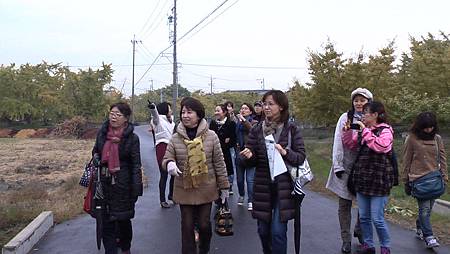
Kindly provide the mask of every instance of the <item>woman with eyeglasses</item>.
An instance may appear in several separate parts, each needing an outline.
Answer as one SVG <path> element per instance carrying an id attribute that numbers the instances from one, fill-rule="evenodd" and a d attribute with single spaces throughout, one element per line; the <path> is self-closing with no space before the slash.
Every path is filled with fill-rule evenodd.
<path id="1" fill-rule="evenodd" d="M 384 215 L 384 210 L 387 204 L 391 189 L 398 180 L 395 170 L 392 163 L 392 153 L 394 132 L 392 128 L 387 122 L 387 114 L 383 104 L 379 102 L 373 101 L 363 105 L 363 120 L 355 122 L 359 128 L 351 130 L 350 126 L 345 127 L 342 138 L 344 146 L 352 149 L 356 149 L 358 153 L 351 172 L 349 180 L 356 194 L 359 210 L 360 222 L 363 238 L 363 243 L 360 250 L 357 251 L 358 254 L 375 254 L 376 252 L 373 237 L 373 226 L 375 227 L 381 247 L 381 254 L 390 254 L 390 244 L 391 246 L 390 233 Z"/>
<path id="2" fill-rule="evenodd" d="M 120 102 L 110 106 L 109 119 L 104 122 L 98 133 L 92 153 L 93 153 L 94 163 L 101 167 L 100 176 L 106 209 L 103 210 L 102 216 L 103 224 L 102 233 L 104 249 L 106 254 L 117 254 L 118 246 L 126 254 L 130 253 L 132 237 L 132 226 L 131 219 L 134 218 L 135 212 L 134 207 L 139 195 L 141 197 L 143 192 L 139 137 L 135 134 L 133 125 L 129 123 L 129 119 L 132 113 L 128 104 Z"/>
<path id="3" fill-rule="evenodd" d="M 254 203 L 252 214 L 253 218 L 257 219 L 257 229 L 262 245 L 263 253 L 268 254 L 287 254 L 287 227 L 289 220 L 294 219 L 296 210 L 296 203 L 292 192 L 294 188 L 292 179 L 288 171 L 275 175 L 275 167 L 274 163 L 268 163 L 271 159 L 268 154 L 266 143 L 271 143 L 268 139 L 274 142 L 274 148 L 280 153 L 283 160 L 286 164 L 296 167 L 302 164 L 306 158 L 303 139 L 299 127 L 289 121 L 289 105 L 287 96 L 281 91 L 277 90 L 271 90 L 263 95 L 263 107 L 265 115 L 265 119 L 250 130 L 246 146 L 239 155 L 243 156 L 248 164 L 256 167 L 254 179 Z M 287 139 L 291 135 L 291 142 Z"/>

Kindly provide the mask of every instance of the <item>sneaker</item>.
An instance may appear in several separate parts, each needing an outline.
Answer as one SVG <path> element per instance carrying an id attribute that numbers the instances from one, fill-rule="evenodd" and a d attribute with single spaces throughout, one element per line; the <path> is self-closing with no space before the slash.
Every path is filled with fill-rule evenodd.
<path id="1" fill-rule="evenodd" d="M 390 253 L 390 248 L 388 247 L 383 247 L 382 245 L 381 250 L 381 254 L 390 254 L 391 252 Z"/>
<path id="2" fill-rule="evenodd" d="M 252 211 L 253 209 L 253 207 L 252 202 L 249 202 L 248 205 L 248 211 Z"/>
<path id="3" fill-rule="evenodd" d="M 437 240 L 434 236 L 429 236 L 425 238 L 426 247 L 429 248 L 439 247 L 440 245 Z"/>
<path id="4" fill-rule="evenodd" d="M 241 206 L 242 206 L 244 201 L 244 197 L 242 196 L 241 195 L 238 199 L 238 200 L 237 204 Z"/>
<path id="5" fill-rule="evenodd" d="M 200 239 L 198 230 L 194 229 L 194 234 L 195 242 L 198 243 L 199 243 Z"/>
<path id="6" fill-rule="evenodd" d="M 344 253 L 351 253 L 351 242 L 343 242 L 341 249 L 341 252 Z"/>
<path id="7" fill-rule="evenodd" d="M 160 203 L 160 204 L 162 208 L 170 208 L 171 207 L 169 203 L 165 201 L 163 202 Z"/>
<path id="8" fill-rule="evenodd" d="M 361 231 L 354 231 L 354 232 L 353 236 L 359 240 L 357 241 L 361 244 L 362 244 L 364 243 L 363 238 Z"/>
<path id="9" fill-rule="evenodd" d="M 423 233 L 421 229 L 419 228 L 417 228 L 416 231 L 416 237 L 421 240 L 424 240 L 423 235 Z"/>
<path id="10" fill-rule="evenodd" d="M 376 247 L 370 247 L 365 243 L 363 243 L 360 248 L 356 253 L 359 254 L 374 254 L 376 253 L 375 248 Z"/>

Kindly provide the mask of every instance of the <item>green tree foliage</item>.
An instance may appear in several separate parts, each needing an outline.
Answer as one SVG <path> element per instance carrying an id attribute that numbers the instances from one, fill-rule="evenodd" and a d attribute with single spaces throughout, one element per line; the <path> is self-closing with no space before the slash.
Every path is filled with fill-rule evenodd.
<path id="1" fill-rule="evenodd" d="M 309 72 L 311 76 L 311 82 L 304 84 L 295 81 L 291 92 L 293 112 L 297 119 L 317 125 L 325 126 L 334 125 L 340 114 L 350 108 L 350 92 L 357 87 L 365 87 L 372 91 L 375 99 L 384 103 L 387 109 L 391 123 L 410 124 L 415 115 L 423 111 L 433 111 L 437 113 L 439 120 L 446 123 L 450 123 L 450 43 L 448 35 L 442 33 L 437 37 L 430 34 L 419 39 L 410 37 L 411 46 L 410 52 L 401 54 L 400 64 L 396 64 L 395 44 L 393 40 L 374 55 L 365 56 L 360 52 L 356 58 L 344 58 L 342 52 L 337 51 L 332 43 L 328 42 L 320 52 L 309 52 Z"/>
<path id="2" fill-rule="evenodd" d="M 13 64 L 6 66 L 0 66 L 0 89 L 2 92 L 0 95 L 0 118 L 4 121 L 11 123 L 14 121 L 25 121 L 29 123 L 36 120 L 45 124 L 52 123 L 77 115 L 86 117 L 91 120 L 98 120 L 102 118 L 106 115 L 108 103 L 115 99 L 121 99 L 121 95 L 112 99 L 104 89 L 105 85 L 111 82 L 112 78 L 112 72 L 111 65 L 103 65 L 101 69 L 97 70 L 89 69 L 85 71 L 81 70 L 74 72 L 68 68 L 57 64 L 50 64 L 43 62 L 37 65 L 25 64 L 17 67 Z"/>

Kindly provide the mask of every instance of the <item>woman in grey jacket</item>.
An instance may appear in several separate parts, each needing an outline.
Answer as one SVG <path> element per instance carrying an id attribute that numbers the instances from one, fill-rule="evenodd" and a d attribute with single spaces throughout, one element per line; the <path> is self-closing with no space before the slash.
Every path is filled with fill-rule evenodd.
<path id="1" fill-rule="evenodd" d="M 339 207 L 338 214 L 341 231 L 342 244 L 341 251 L 344 253 L 351 253 L 351 236 L 350 232 L 351 222 L 351 214 L 352 200 L 356 197 L 347 190 L 347 181 L 351 167 L 356 157 L 356 152 L 353 151 L 344 147 L 341 139 L 344 128 L 350 128 L 350 124 L 351 124 L 362 119 L 363 106 L 374 98 L 371 92 L 364 88 L 357 88 L 351 93 L 352 109 L 347 112 L 342 114 L 337 123 L 334 137 L 332 161 L 332 165 L 326 187 L 328 189 L 334 193 L 339 197 Z M 355 226 L 354 235 L 362 244 L 362 236 L 358 221 Z"/>
<path id="2" fill-rule="evenodd" d="M 149 103 L 148 107 L 149 107 L 152 119 L 151 123 L 155 134 L 156 155 L 158 163 L 160 174 L 159 188 L 160 194 L 160 204 L 162 208 L 170 208 L 171 204 L 166 201 L 165 192 L 168 175 L 167 171 L 163 170 L 161 165 L 167 146 L 170 141 L 175 125 L 172 119 L 172 115 L 171 104 L 167 102 L 161 102 L 156 107 L 154 103 Z M 175 177 L 171 176 L 169 186 L 169 191 L 168 200 L 173 204 L 172 200 L 173 192 L 174 178 Z"/>

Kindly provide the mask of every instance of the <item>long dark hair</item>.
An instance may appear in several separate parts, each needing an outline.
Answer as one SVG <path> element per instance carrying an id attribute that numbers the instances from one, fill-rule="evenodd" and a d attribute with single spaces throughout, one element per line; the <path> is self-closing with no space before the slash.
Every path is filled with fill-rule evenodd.
<path id="1" fill-rule="evenodd" d="M 279 90 L 270 90 L 263 95 L 262 101 L 265 102 L 268 96 L 272 96 L 273 99 L 282 109 L 280 113 L 280 123 L 284 123 L 288 121 L 289 117 L 289 106 L 288 99 L 286 95 L 286 94 Z"/>
<path id="2" fill-rule="evenodd" d="M 369 102 L 363 106 L 363 109 L 364 111 L 369 110 L 370 113 L 378 113 L 377 119 L 377 123 L 387 123 L 387 113 L 386 113 L 384 105 L 380 102 L 376 101 L 371 101 L 373 102 Z"/>
<path id="3" fill-rule="evenodd" d="M 422 112 L 416 116 L 415 120 L 410 130 L 416 137 L 422 140 L 433 140 L 435 136 L 439 131 L 438 124 L 437 125 L 436 115 L 432 112 Z M 432 127 L 433 128 L 432 132 L 428 133 L 424 132 L 425 127 L 426 128 L 430 128 Z"/>

